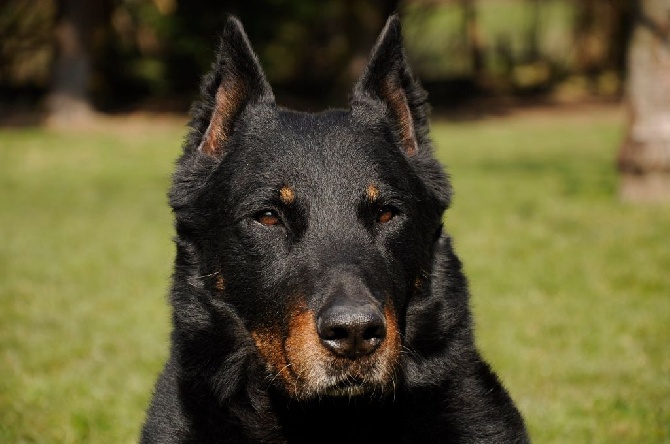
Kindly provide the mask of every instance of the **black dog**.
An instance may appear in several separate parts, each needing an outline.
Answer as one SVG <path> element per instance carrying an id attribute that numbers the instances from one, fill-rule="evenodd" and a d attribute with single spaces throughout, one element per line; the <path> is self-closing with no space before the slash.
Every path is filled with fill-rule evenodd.
<path id="1" fill-rule="evenodd" d="M 202 100 L 195 104 L 191 130 L 175 175 L 169 199 L 176 217 L 177 251 L 172 293 L 174 331 L 170 358 L 159 380 L 142 434 L 143 443 L 328 443 L 528 442 L 522 419 L 504 388 L 475 349 L 466 281 L 447 235 L 442 233 L 441 218 L 450 201 L 450 187 L 440 165 L 432 155 L 428 132 L 426 96 L 406 65 L 398 17 L 391 17 L 377 42 L 365 72 L 355 87 L 350 110 L 335 110 L 313 115 L 280 109 L 238 20 L 228 19 L 215 67 L 202 85 Z"/>

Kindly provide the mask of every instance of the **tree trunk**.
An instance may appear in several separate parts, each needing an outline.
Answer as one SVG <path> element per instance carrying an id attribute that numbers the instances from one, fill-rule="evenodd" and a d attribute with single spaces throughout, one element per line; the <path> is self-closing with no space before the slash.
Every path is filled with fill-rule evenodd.
<path id="1" fill-rule="evenodd" d="M 90 118 L 93 114 L 89 91 L 89 85 L 92 69 L 91 46 L 95 22 L 95 1 L 83 0 L 61 0 L 58 4 L 58 12 L 55 39 L 56 48 L 55 57 L 52 68 L 52 76 L 49 94 L 46 99 L 46 106 L 50 119 L 62 123 L 68 123 L 74 120 L 80 121 Z"/>
<path id="2" fill-rule="evenodd" d="M 628 60 L 627 104 L 629 112 L 629 123 L 627 135 L 619 154 L 618 165 L 621 176 L 620 194 L 624 200 L 647 201 L 670 201 L 670 0 L 639 0 L 635 25 L 629 48 Z"/>

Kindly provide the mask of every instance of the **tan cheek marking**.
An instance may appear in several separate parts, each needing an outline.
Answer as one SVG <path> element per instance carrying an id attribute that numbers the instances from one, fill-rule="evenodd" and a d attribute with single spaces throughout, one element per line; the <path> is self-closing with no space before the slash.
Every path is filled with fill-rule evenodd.
<path id="1" fill-rule="evenodd" d="M 378 199 L 379 195 L 379 190 L 375 185 L 371 184 L 367 186 L 366 192 L 367 198 L 372 202 L 376 201 Z"/>
<path id="2" fill-rule="evenodd" d="M 293 203 L 295 199 L 295 192 L 290 187 L 286 186 L 285 186 L 280 189 L 280 198 L 283 203 L 288 205 L 289 204 Z"/>
<path id="3" fill-rule="evenodd" d="M 271 371 L 284 382 L 285 388 L 296 397 L 308 393 L 310 384 L 317 378 L 318 364 L 329 357 L 320 344 L 314 320 L 314 315 L 305 309 L 301 308 L 293 311 L 289 323 L 289 331 L 288 336 L 284 342 L 278 329 L 270 329 L 251 332 L 252 337 L 259 352 Z"/>
<path id="4" fill-rule="evenodd" d="M 388 361 L 390 364 L 394 364 L 398 362 L 401 348 L 401 337 L 395 312 L 390 304 L 387 303 L 385 309 L 385 314 L 387 325 L 387 334 L 385 344 L 387 356 Z M 392 368 L 392 365 L 388 366 Z"/>
<path id="5" fill-rule="evenodd" d="M 251 335 L 258 350 L 262 357 L 268 365 L 271 371 L 275 372 L 278 371 L 282 372 L 286 365 L 286 359 L 284 355 L 281 336 L 277 330 L 265 330 L 253 331 Z"/>
<path id="6" fill-rule="evenodd" d="M 320 363 L 326 362 L 329 358 L 327 351 L 321 345 L 317 331 L 314 315 L 311 311 L 304 309 L 291 318 L 289 326 L 289 334 L 286 341 L 286 352 L 288 359 L 292 366 L 292 372 L 302 380 L 312 381 L 318 376 L 314 375 L 316 366 Z"/>
<path id="7" fill-rule="evenodd" d="M 221 291 L 222 293 L 225 289 L 225 281 L 223 277 L 219 274 L 218 274 L 216 279 L 216 283 L 215 285 L 217 290 Z"/>

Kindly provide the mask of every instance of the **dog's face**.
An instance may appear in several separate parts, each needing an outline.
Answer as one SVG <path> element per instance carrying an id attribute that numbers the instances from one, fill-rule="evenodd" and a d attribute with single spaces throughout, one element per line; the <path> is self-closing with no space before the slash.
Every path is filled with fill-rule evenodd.
<path id="1" fill-rule="evenodd" d="M 218 62 L 204 89 L 206 104 L 194 120 L 194 131 L 176 178 L 171 198 L 177 215 L 178 240 L 194 252 L 189 262 L 198 266 L 192 275 L 214 277 L 206 288 L 208 300 L 232 310 L 250 337 L 271 381 L 290 396 L 301 399 L 328 396 L 380 395 L 392 391 L 401 370 L 408 304 L 420 295 L 432 266 L 433 245 L 441 228 L 441 215 L 449 201 L 446 180 L 430 152 L 423 94 L 412 78 L 403 57 L 398 19 L 390 19 L 375 48 L 368 67 L 355 89 L 350 110 L 312 114 L 298 113 L 278 108 L 238 21 L 228 21 Z M 215 328 L 225 317 L 210 322 L 206 328 Z"/>
<path id="2" fill-rule="evenodd" d="M 245 321 L 259 351 L 273 373 L 279 376 L 290 391 L 301 397 L 317 394 L 357 394 L 363 391 L 381 391 L 392 385 L 399 360 L 403 314 L 407 300 L 420 284 L 437 224 L 423 219 L 422 200 L 415 196 L 428 196 L 400 150 L 390 151 L 388 138 L 391 134 L 361 125 L 349 113 L 339 112 L 313 116 L 282 111 L 269 112 L 254 123 L 252 117 L 232 135 L 227 156 L 213 178 L 221 191 L 211 197 L 226 196 L 228 200 L 216 217 L 220 224 L 214 231 L 220 235 L 221 270 L 223 296 L 234 305 Z"/>

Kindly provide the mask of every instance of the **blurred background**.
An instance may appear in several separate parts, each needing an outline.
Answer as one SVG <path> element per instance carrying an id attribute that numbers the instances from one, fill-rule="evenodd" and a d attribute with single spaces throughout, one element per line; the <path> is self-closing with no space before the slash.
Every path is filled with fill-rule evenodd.
<path id="1" fill-rule="evenodd" d="M 432 94 L 435 107 L 452 106 L 474 98 L 496 96 L 541 97 L 551 93 L 566 97 L 585 96 L 614 99 L 620 97 L 625 73 L 625 55 L 633 23 L 634 2 L 623 0 L 378 0 L 367 1 L 331 0 L 310 3 L 303 0 L 230 1 L 128 0 L 4 0 L 0 7 L 0 37 L 2 41 L 0 81 L 4 102 L 31 107 L 46 98 L 49 112 L 64 113 L 68 107 L 87 106 L 99 111 L 118 112 L 141 108 L 184 112 L 197 89 L 198 80 L 210 64 L 222 23 L 227 14 L 234 13 L 241 19 L 280 98 L 305 108 L 344 103 L 351 84 L 361 70 L 374 40 L 389 13 L 402 12 L 408 52 L 415 72 Z M 66 94 L 71 101 L 51 101 Z"/>
<path id="2" fill-rule="evenodd" d="M 225 17 L 232 12 L 242 20 L 280 104 L 307 111 L 346 105 L 349 93 L 387 16 L 397 10 L 401 15 L 409 61 L 428 93 L 433 107 L 432 133 L 437 155 L 451 174 L 457 197 L 444 218 L 470 278 L 479 346 L 503 379 L 524 414 L 535 443 L 593 442 L 670 443 L 670 30 L 670 0 L 261 0 L 257 1 L 169 0 L 0 0 L 0 442 L 135 442 L 156 376 L 167 356 L 170 322 L 167 294 L 173 258 L 172 220 L 165 196 L 186 129 L 188 106 L 197 95 L 199 79 L 210 67 Z"/>

